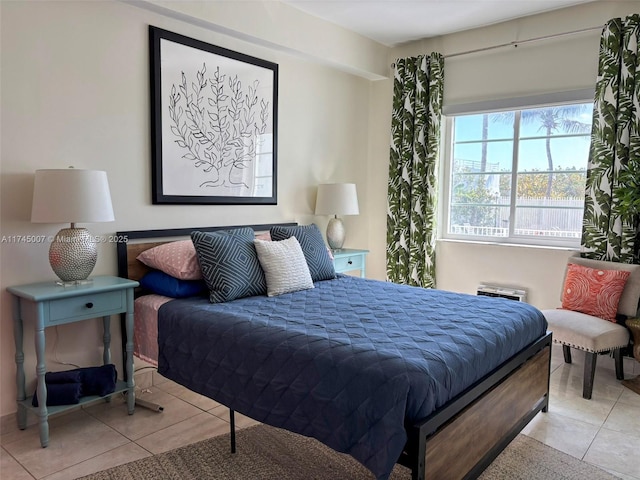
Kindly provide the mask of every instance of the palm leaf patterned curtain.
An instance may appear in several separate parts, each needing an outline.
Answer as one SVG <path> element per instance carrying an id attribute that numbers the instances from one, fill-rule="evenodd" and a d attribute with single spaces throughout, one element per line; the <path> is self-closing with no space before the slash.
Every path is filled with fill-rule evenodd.
<path id="1" fill-rule="evenodd" d="M 443 86 L 444 57 L 436 52 L 428 56 L 421 56 L 397 60 L 394 72 L 394 89 L 388 191 L 387 234 L 387 277 L 389 281 L 425 287 L 435 287 L 435 232 L 437 188 L 437 161 L 439 152 Z"/>
<path id="2" fill-rule="evenodd" d="M 638 263 L 638 223 L 640 208 L 640 56 L 639 48 L 640 34 L 640 15 L 634 14 L 623 19 L 617 18 L 610 20 L 604 27 L 600 42 L 599 69 L 596 87 L 590 151 L 588 166 L 582 239 L 583 256 L 622 263 Z"/>

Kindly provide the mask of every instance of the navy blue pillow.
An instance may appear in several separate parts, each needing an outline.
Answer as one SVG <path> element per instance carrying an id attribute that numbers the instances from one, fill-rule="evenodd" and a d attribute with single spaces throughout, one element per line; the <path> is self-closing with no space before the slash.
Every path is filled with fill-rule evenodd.
<path id="1" fill-rule="evenodd" d="M 178 279 L 163 272 L 158 270 L 151 270 L 139 280 L 141 286 L 154 293 L 174 298 L 181 298 L 195 296 L 207 290 L 207 286 L 203 280 L 184 280 Z"/>
<path id="2" fill-rule="evenodd" d="M 313 282 L 336 278 L 334 264 L 327 251 L 321 232 L 315 224 L 303 226 L 275 226 L 270 229 L 270 234 L 273 241 L 278 241 L 287 239 L 293 236 L 297 239 L 302 249 L 310 271 Z"/>
<path id="3" fill-rule="evenodd" d="M 266 281 L 253 242 L 255 235 L 250 227 L 210 232 L 195 231 L 190 234 L 194 244 L 204 279 L 210 292 L 210 301 L 215 304 L 249 296 L 266 295 L 267 291 Z"/>

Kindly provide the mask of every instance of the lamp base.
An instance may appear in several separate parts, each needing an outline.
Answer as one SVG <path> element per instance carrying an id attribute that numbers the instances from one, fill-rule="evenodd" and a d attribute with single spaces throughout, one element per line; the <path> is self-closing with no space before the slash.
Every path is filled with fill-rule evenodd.
<path id="1" fill-rule="evenodd" d="M 329 247 L 333 250 L 337 250 L 341 249 L 344 243 L 346 232 L 342 220 L 336 217 L 329 219 L 327 227 L 326 234 L 327 240 Z"/>
<path id="2" fill-rule="evenodd" d="M 66 228 L 59 231 L 51 244 L 49 251 L 49 259 L 51 267 L 62 282 L 68 283 L 72 283 L 86 280 L 91 273 L 97 261 L 97 246 L 95 241 L 87 229 L 83 228 Z"/>

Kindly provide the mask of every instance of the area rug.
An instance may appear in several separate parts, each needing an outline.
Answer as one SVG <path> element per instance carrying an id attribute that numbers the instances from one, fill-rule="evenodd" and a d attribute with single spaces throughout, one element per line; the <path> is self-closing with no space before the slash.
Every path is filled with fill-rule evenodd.
<path id="1" fill-rule="evenodd" d="M 351 457 L 334 451 L 315 440 L 265 425 L 257 425 L 237 432 L 238 453 L 234 454 L 229 453 L 229 435 L 223 435 L 86 476 L 82 480 L 209 480 L 373 480 L 373 475 Z M 545 445 L 525 435 L 519 435 L 484 472 L 479 479 L 486 480 L 601 480 L 617 479 L 604 471 Z M 411 480 L 410 469 L 397 465 L 391 475 L 390 480 Z"/>

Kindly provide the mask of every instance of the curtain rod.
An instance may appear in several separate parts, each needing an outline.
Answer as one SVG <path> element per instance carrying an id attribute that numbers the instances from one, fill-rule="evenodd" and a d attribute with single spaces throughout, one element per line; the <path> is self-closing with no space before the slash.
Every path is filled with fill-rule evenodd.
<path id="1" fill-rule="evenodd" d="M 445 59 L 460 56 L 496 49 L 511 46 L 516 47 L 521 44 L 529 43 L 548 39 L 566 36 L 596 30 L 601 30 L 603 26 L 597 26 L 595 27 L 589 27 L 577 30 L 561 33 L 537 37 L 518 41 L 514 41 L 506 43 L 470 50 L 446 55 L 442 55 Z M 390 65 L 393 69 L 395 66 L 395 62 Z"/>
<path id="2" fill-rule="evenodd" d="M 529 43 L 543 40 L 576 34 L 594 30 L 601 30 L 603 26 L 598 26 L 596 27 L 590 27 L 586 28 L 562 33 L 547 35 L 519 41 L 514 41 L 497 45 L 462 52 L 444 55 L 444 58 L 449 58 L 495 49 L 508 46 L 512 46 L 516 47 L 521 44 Z"/>

